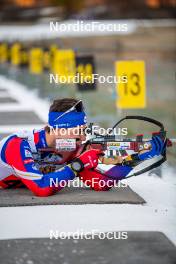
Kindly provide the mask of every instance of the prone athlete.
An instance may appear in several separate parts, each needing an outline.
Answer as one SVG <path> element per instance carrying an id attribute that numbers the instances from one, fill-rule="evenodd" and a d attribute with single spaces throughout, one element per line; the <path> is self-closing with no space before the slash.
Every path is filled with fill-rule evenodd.
<path id="1" fill-rule="evenodd" d="M 82 149 L 86 140 L 86 135 L 81 132 L 75 135 L 74 129 L 79 127 L 82 132 L 87 126 L 86 115 L 82 101 L 70 98 L 55 99 L 50 107 L 47 126 L 39 130 L 26 131 L 13 134 L 3 139 L 0 143 L 0 188 L 17 188 L 24 185 L 33 192 L 36 196 L 50 196 L 63 188 L 60 186 L 55 186 L 51 185 L 51 179 L 56 180 L 57 178 L 58 182 L 73 180 L 77 175 L 84 182 L 89 182 L 89 187 L 97 191 L 104 191 L 110 189 L 108 182 L 113 180 L 109 177 L 96 169 L 98 165 L 104 158 L 101 150 L 93 149 Z M 137 158 L 140 160 L 148 159 L 162 151 L 164 146 L 162 141 L 156 137 L 156 139 L 150 141 L 152 148 L 144 153 L 139 153 Z M 114 161 L 106 160 L 104 164 L 117 164 L 116 181 L 124 179 L 131 169 L 130 166 L 122 166 L 122 157 L 117 157 Z M 55 160 L 59 165 L 59 167 L 43 166 L 43 163 L 50 164 Z M 60 154 L 54 155 L 47 149 L 61 149 Z M 57 133 L 51 133 L 51 128 L 57 130 Z M 105 183 L 103 186 L 99 184 L 100 181 Z M 41 155 L 41 149 L 46 150 Z M 68 149 L 64 149 L 66 145 Z"/>

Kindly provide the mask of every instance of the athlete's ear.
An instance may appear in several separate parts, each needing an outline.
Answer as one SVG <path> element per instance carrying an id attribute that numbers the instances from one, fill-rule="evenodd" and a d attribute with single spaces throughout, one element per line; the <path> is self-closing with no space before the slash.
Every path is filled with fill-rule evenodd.
<path id="1" fill-rule="evenodd" d="M 50 133 L 50 127 L 48 123 L 46 125 L 45 123 L 44 129 L 46 133 Z"/>

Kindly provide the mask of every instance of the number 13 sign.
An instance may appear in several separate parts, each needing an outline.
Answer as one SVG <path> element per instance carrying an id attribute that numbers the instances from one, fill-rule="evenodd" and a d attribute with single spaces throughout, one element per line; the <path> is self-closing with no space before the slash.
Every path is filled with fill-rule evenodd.
<path id="1" fill-rule="evenodd" d="M 116 87 L 118 99 L 117 102 L 117 107 L 120 108 L 145 108 L 146 106 L 146 93 L 145 72 L 145 65 L 144 61 L 117 61 L 115 65 L 116 67 L 116 75 L 120 81 L 117 85 Z M 126 78 L 123 77 L 126 76 Z"/>

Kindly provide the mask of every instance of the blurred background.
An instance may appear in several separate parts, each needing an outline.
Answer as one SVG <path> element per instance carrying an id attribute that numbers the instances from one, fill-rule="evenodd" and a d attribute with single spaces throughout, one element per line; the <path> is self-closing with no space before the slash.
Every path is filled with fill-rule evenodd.
<path id="1" fill-rule="evenodd" d="M 131 1 L 125 0 L 80 0 L 76 1 L 66 0 L 0 0 L 1 6 L 0 18 L 2 22 L 8 22 L 12 21 L 24 23 L 25 22 L 34 22 L 43 20 L 47 21 L 47 19 L 54 18 L 62 20 L 71 18 L 84 19 L 109 19 L 140 18 L 144 19 L 145 18 L 151 19 L 156 18 L 174 18 L 175 11 L 174 8 L 176 3 L 175 0 L 129 0 Z"/>
<path id="2" fill-rule="evenodd" d="M 84 101 L 89 118 L 89 120 L 106 127 L 110 127 L 120 118 L 128 114 L 137 114 L 144 115 L 155 118 L 164 123 L 168 131 L 170 137 L 176 137 L 176 86 L 175 82 L 176 78 L 175 68 L 176 46 L 176 21 L 175 23 L 176 4 L 176 0 L 133 0 L 129 1 L 125 0 L 80 0 L 76 1 L 64 0 L 0 0 L 0 41 L 3 46 L 0 53 L 0 74 L 25 85 L 30 91 L 33 90 L 35 94 L 49 102 L 57 97 L 75 97 L 80 98 Z M 115 74 L 115 62 L 121 60 L 144 60 L 146 68 L 146 107 L 141 109 L 136 108 L 130 109 L 118 109 L 117 104 L 118 96 L 115 84 L 106 84 L 96 83 L 95 89 L 80 90 L 76 84 L 53 84 L 49 83 L 49 72 L 52 72 L 52 61 L 56 50 L 63 50 L 68 49 L 73 51 L 77 57 L 86 56 L 93 58 L 94 70 L 98 74 L 107 76 Z M 59 32 L 51 33 L 49 29 L 49 25 L 50 21 L 56 21 L 60 23 L 68 23 L 68 21 L 79 21 L 97 20 L 106 23 L 110 22 L 115 24 L 124 23 L 128 25 L 128 29 L 126 32 L 106 33 L 76 33 L 70 32 L 59 34 Z M 39 47 L 42 58 L 42 68 L 38 73 L 30 71 L 30 63 L 31 49 Z M 15 64 L 12 59 L 13 47 L 19 43 L 22 56 L 21 62 Z M 146 132 L 146 127 L 133 121 L 129 127 L 130 134 L 137 133 Z M 171 152 L 171 159 L 175 163 L 175 158 L 174 149 Z"/>

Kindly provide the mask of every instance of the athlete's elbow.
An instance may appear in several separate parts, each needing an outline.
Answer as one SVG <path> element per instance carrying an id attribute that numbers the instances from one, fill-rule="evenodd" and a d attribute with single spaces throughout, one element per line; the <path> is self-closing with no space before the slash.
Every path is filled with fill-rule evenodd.
<path id="1" fill-rule="evenodd" d="M 54 188 L 48 187 L 44 187 L 46 188 L 39 188 L 33 189 L 31 190 L 35 196 L 42 197 L 47 197 L 52 195 L 55 194 L 56 190 Z"/>

